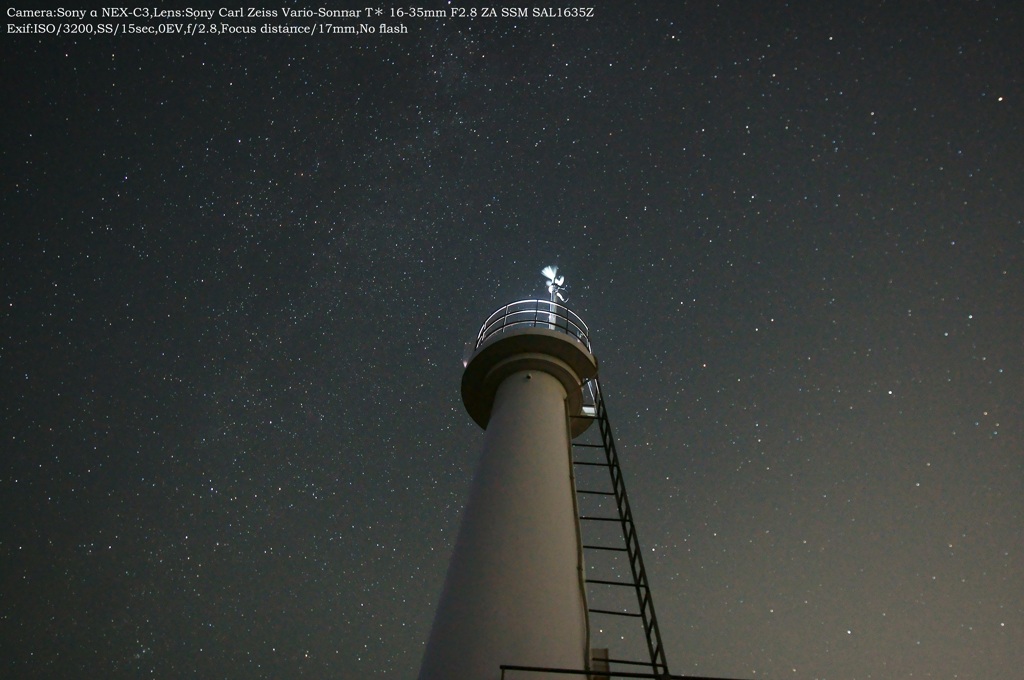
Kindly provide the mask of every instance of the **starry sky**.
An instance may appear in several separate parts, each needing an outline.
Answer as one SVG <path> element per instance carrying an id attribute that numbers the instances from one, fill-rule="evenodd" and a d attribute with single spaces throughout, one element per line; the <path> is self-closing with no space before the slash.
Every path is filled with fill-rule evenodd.
<path id="1" fill-rule="evenodd" d="M 542 266 L 556 263 L 567 276 L 569 303 L 589 324 L 672 672 L 738 678 L 1010 678 L 1024 668 L 1024 167 L 1022 12 L 1014 3 L 750 3 L 600 2 L 593 19 L 413 19 L 405 36 L 5 36 L 2 42 L 3 91 L 0 298 L 0 675 L 7 677 L 412 678 L 420 661 L 482 439 L 458 394 L 464 348 L 489 313 L 507 302 L 543 294 Z"/>

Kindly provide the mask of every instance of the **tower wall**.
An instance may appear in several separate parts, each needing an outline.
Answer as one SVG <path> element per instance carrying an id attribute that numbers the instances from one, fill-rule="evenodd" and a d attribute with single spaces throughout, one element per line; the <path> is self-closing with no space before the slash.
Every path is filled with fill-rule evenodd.
<path id="1" fill-rule="evenodd" d="M 586 604 L 572 473 L 570 415 L 579 414 L 581 382 L 596 373 L 596 361 L 578 341 L 548 331 L 532 330 L 505 336 L 478 350 L 467 367 L 462 390 L 468 409 L 486 429 L 482 456 L 471 489 L 418 680 L 497 680 L 501 664 L 586 669 L 589 658 Z"/>

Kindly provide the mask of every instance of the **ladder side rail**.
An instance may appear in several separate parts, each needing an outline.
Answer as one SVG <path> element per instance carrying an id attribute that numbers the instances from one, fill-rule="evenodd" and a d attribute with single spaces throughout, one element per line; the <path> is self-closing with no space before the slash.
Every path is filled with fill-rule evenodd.
<path id="1" fill-rule="evenodd" d="M 647 577 L 642 558 L 642 554 L 625 487 L 618 456 L 611 430 L 610 422 L 601 392 L 599 382 L 595 377 L 597 408 L 597 419 L 612 480 L 613 489 L 621 518 L 624 538 L 626 543 L 640 610 L 643 621 L 653 672 L 658 673 L 660 667 L 664 672 L 668 672 L 664 649 L 654 609 Z"/>

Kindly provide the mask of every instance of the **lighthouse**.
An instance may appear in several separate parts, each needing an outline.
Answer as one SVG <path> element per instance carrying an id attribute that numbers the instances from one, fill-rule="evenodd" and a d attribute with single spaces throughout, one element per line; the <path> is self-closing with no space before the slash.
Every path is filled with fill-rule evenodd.
<path id="1" fill-rule="evenodd" d="M 485 430 L 482 450 L 420 670 L 419 680 L 498 680 L 501 665 L 588 670 L 591 656 L 585 573 L 573 473 L 572 440 L 592 422 L 584 416 L 584 384 L 597 374 L 597 362 L 590 349 L 589 331 L 581 319 L 563 304 L 563 280 L 554 268 L 547 268 L 549 300 L 523 300 L 501 307 L 486 320 L 475 339 L 462 379 L 462 397 L 470 417 Z M 566 676 L 532 672 L 530 678 L 562 678 Z"/>

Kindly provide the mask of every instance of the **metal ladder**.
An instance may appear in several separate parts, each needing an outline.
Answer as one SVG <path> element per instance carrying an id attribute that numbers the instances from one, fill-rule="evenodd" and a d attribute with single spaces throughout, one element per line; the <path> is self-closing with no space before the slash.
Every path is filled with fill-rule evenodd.
<path id="1" fill-rule="evenodd" d="M 593 578 L 585 578 L 588 585 L 588 602 L 593 601 L 590 594 L 595 593 L 601 588 L 630 587 L 635 589 L 639 611 L 632 612 L 593 607 L 587 608 L 590 613 L 611 616 L 619 616 L 641 619 L 650 660 L 606 659 L 610 663 L 650 667 L 652 674 L 669 676 L 669 672 L 636 530 L 608 417 L 598 381 L 596 377 L 584 386 L 585 403 L 583 415 L 577 417 L 595 420 L 601 443 L 572 442 L 574 466 L 600 466 L 609 470 L 609 490 L 576 488 L 581 507 L 584 496 L 613 496 L 618 516 L 592 516 L 582 511 L 579 517 L 584 550 L 623 553 L 627 555 L 632 581 L 615 581 Z M 620 524 L 623 546 L 588 544 L 585 526 L 591 522 L 616 522 Z M 584 458 L 589 451 L 591 459 L 596 449 L 604 450 L 604 461 L 597 461 Z M 576 439 L 585 439 L 585 433 Z M 587 432 L 593 431 L 593 425 Z"/>

